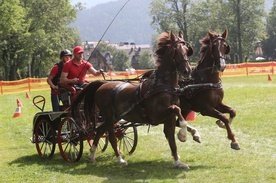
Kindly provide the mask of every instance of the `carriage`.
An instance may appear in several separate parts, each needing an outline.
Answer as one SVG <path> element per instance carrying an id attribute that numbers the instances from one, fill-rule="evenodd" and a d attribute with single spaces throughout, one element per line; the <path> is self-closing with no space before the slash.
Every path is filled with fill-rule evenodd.
<path id="1" fill-rule="evenodd" d="M 192 72 L 187 58 L 192 54 L 192 48 L 188 47 L 181 34 L 177 36 L 172 33 L 163 33 L 159 39 L 158 46 L 156 51 L 157 57 L 157 68 L 148 77 L 144 82 L 135 84 L 121 81 L 109 82 L 100 80 L 92 82 L 79 93 L 70 107 L 70 114 L 68 110 L 55 114 L 51 112 L 45 113 L 43 111 L 45 99 L 34 101 L 34 104 L 42 103 L 42 112 L 37 114 L 34 119 L 34 126 L 32 142 L 36 144 L 39 155 L 49 157 L 53 155 L 57 142 L 62 156 L 66 161 L 73 162 L 78 161 L 82 155 L 83 147 L 83 141 L 88 140 L 90 147 L 90 161 L 95 161 L 95 152 L 97 148 L 104 151 L 109 140 L 111 144 L 118 161 L 122 165 L 127 165 L 127 162 L 121 157 L 120 153 L 124 148 L 129 154 L 133 153 L 136 147 L 138 138 L 136 127 L 140 125 L 155 125 L 164 124 L 164 133 L 168 141 L 174 161 L 174 165 L 178 168 L 189 169 L 189 166 L 181 162 L 177 153 L 177 149 L 175 139 L 175 126 L 180 127 L 178 134 L 178 139 L 183 142 L 186 140 L 187 130 L 194 136 L 197 132 L 188 126 L 184 118 L 191 109 L 202 114 L 219 119 L 216 123 L 221 127 L 226 128 L 228 137 L 231 141 L 231 148 L 237 150 L 241 149 L 231 129 L 230 125 L 235 115 L 235 110 L 228 106 L 222 103 L 223 95 L 223 91 L 220 82 L 219 72 L 223 72 L 225 66 L 225 55 L 229 53 L 230 48 L 225 42 L 228 33 L 226 30 L 222 35 L 209 32 L 206 37 L 202 40 L 201 58 Z M 191 73 L 192 77 L 191 83 L 181 83 L 179 79 L 179 75 L 186 77 Z M 195 91 L 186 92 L 187 89 L 199 89 Z M 228 118 L 222 113 L 229 113 L 230 117 Z M 212 100 L 218 96 L 219 100 Z M 178 88 L 180 84 L 183 88 Z M 125 132 L 129 129 L 130 133 Z"/>
<path id="2" fill-rule="evenodd" d="M 43 158 L 49 158 L 53 157 L 57 144 L 63 159 L 69 162 L 75 162 L 79 161 L 82 155 L 85 140 L 91 147 L 96 128 L 82 129 L 77 121 L 70 116 L 70 109 L 72 97 L 76 94 L 76 89 L 71 86 L 61 87 L 60 89 L 62 105 L 60 107 L 61 111 L 57 112 L 49 111 L 44 111 L 46 100 L 44 96 L 40 95 L 33 97 L 33 103 L 41 112 L 36 113 L 33 119 L 33 133 L 30 141 L 35 144 L 39 156 Z M 121 120 L 114 124 L 114 128 L 117 140 L 120 145 L 120 150 L 125 153 L 130 155 L 135 151 L 138 140 L 137 124 Z M 99 151 L 104 152 L 108 145 L 108 133 L 105 133 L 100 140 L 98 148 Z M 99 125 L 103 122 L 101 116 L 95 116 L 96 124 Z M 89 123 L 88 126 L 92 127 Z"/>

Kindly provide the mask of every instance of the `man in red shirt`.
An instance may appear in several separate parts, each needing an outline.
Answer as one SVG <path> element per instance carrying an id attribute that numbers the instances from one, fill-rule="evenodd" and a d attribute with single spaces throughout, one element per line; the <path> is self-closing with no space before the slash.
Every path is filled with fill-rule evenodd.
<path id="1" fill-rule="evenodd" d="M 60 52 L 60 62 L 54 65 L 51 70 L 49 76 L 48 74 L 47 83 L 50 85 L 51 89 L 51 99 L 52 107 L 53 111 L 59 111 L 59 104 L 60 102 L 58 89 L 59 89 L 58 85 L 63 67 L 64 64 L 70 59 L 72 55 L 71 51 L 70 51 L 66 49 Z"/>
<path id="2" fill-rule="evenodd" d="M 73 51 L 73 59 L 69 60 L 64 66 L 62 71 L 60 81 L 61 79 L 61 83 L 78 85 L 81 86 L 85 81 L 85 77 L 87 72 L 88 72 L 96 76 L 100 75 L 103 72 L 100 70 L 96 70 L 92 65 L 92 64 L 87 61 L 83 60 L 83 54 L 84 52 L 82 47 L 80 46 L 76 46 Z"/>

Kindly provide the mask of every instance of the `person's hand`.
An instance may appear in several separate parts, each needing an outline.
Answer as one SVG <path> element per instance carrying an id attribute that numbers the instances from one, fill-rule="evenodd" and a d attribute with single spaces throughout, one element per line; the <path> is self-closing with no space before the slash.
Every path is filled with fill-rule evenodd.
<path id="1" fill-rule="evenodd" d="M 76 84 L 77 82 L 78 84 L 78 78 L 74 78 L 73 80 L 72 78 L 72 83 Z"/>
<path id="2" fill-rule="evenodd" d="M 107 73 L 104 72 L 103 69 L 100 69 L 99 72 L 103 77 L 107 77 L 108 76 Z"/>
<path id="3" fill-rule="evenodd" d="M 52 88 L 55 90 L 58 90 L 60 88 L 56 85 L 55 84 Z"/>

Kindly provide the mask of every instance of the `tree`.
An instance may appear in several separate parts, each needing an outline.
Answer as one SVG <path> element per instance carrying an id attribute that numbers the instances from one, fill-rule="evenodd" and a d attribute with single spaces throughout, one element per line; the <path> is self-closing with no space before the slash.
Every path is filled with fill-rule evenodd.
<path id="1" fill-rule="evenodd" d="M 267 18 L 267 22 L 266 26 L 267 34 L 268 38 L 264 41 L 264 52 L 267 57 L 271 59 L 276 59 L 276 33 L 275 29 L 276 25 L 276 0 L 274 0 L 273 5 L 273 7 L 271 9 Z"/>
<path id="2" fill-rule="evenodd" d="M 28 28 L 28 24 L 24 20 L 25 15 L 24 8 L 21 7 L 19 0 L 12 0 L 10 1 L 3 1 L 0 5 L 0 12 L 1 16 L 0 21 L 0 62 L 1 74 L 2 74 L 1 78 L 5 79 L 8 78 L 12 79 L 16 77 L 18 65 L 16 61 L 18 52 L 22 52 L 21 48 L 24 44 L 24 39 L 20 39 L 27 36 L 26 35 L 24 30 Z"/>
<path id="3" fill-rule="evenodd" d="M 45 76 L 53 64 L 57 61 L 60 50 L 67 48 L 68 49 L 73 48 L 79 38 L 77 32 L 73 29 L 69 27 L 69 23 L 73 21 L 80 6 L 74 7 L 71 6 L 69 0 L 61 0 L 57 1 L 53 0 L 12 0 L 8 1 L 3 1 L 0 5 L 1 18 L 0 19 L 0 64 L 1 78 L 5 80 L 12 80 L 19 79 L 22 75 L 23 77 L 32 76 Z"/>
<path id="4" fill-rule="evenodd" d="M 189 40 L 187 32 L 188 28 L 187 11 L 190 0 L 153 0 L 150 6 L 151 12 L 150 10 L 150 14 L 152 17 L 152 21 L 151 25 L 160 33 L 164 31 L 168 31 L 172 30 L 174 32 L 182 31 L 183 33 L 184 39 L 188 41 Z"/>
<path id="5" fill-rule="evenodd" d="M 73 48 L 75 43 L 76 33 L 73 29 L 68 26 L 76 17 L 77 10 L 72 7 L 68 0 L 62 0 L 58 1 L 52 0 L 42 0 L 38 1 L 34 0 L 25 0 L 24 7 L 27 11 L 27 20 L 30 21 L 30 27 L 28 31 L 31 39 L 28 40 L 29 45 L 31 45 L 30 63 L 31 71 L 30 76 L 40 76 L 45 74 L 49 70 L 41 70 L 42 66 L 48 63 L 52 64 L 56 62 L 60 51 L 66 48 L 68 49 Z"/>
<path id="6" fill-rule="evenodd" d="M 130 59 L 128 55 L 125 51 L 119 50 L 115 52 L 113 56 L 113 64 L 114 70 L 119 71 L 124 71 L 128 68 L 129 68 L 131 64 L 130 63 Z"/>
<path id="7" fill-rule="evenodd" d="M 109 51 L 113 57 L 112 60 L 112 65 L 114 70 L 119 71 L 125 71 L 125 69 L 129 68 L 131 64 L 130 61 L 129 55 L 124 51 L 120 50 L 118 50 L 112 46 L 111 46 L 104 42 L 102 42 L 97 46 L 96 50 L 97 48 L 100 52 L 104 52 Z"/>
<path id="8" fill-rule="evenodd" d="M 264 22 L 263 18 L 265 17 L 264 0 L 255 1 L 247 0 L 208 0 L 204 1 L 200 0 L 192 0 L 188 1 L 182 0 L 159 0 L 161 1 L 154 0 L 151 6 L 151 15 L 153 20 L 152 24 L 157 31 L 167 31 L 167 29 L 179 29 L 183 28 L 186 29 L 188 35 L 184 39 L 189 42 L 194 49 L 196 53 L 199 51 L 200 45 L 197 41 L 205 36 L 209 29 L 219 33 L 224 31 L 227 27 L 229 31 L 229 36 L 227 40 L 232 47 L 231 55 L 233 59 L 236 52 L 239 57 L 239 62 L 243 62 L 243 54 L 253 53 L 254 44 L 259 40 L 264 39 Z M 177 21 L 186 21 L 186 24 L 181 24 Z M 176 7 L 180 8 L 178 12 Z M 187 25 L 185 26 L 179 26 L 181 25 Z"/>
<path id="9" fill-rule="evenodd" d="M 190 39 L 189 43 L 194 49 L 194 53 L 199 53 L 199 52 L 201 45 L 199 42 L 200 38 L 201 39 L 206 35 L 209 30 L 214 31 L 219 33 L 224 31 L 227 27 L 228 23 L 227 17 L 229 16 L 227 12 L 230 12 L 225 4 L 227 3 L 223 1 L 211 0 L 205 1 L 199 0 L 195 0 L 191 2 L 190 7 L 188 13 L 188 19 L 189 23 L 188 24 L 188 33 L 191 39 Z M 199 59 L 199 55 L 195 54 L 192 58 L 191 56 L 191 60 L 197 60 Z"/>
<path id="10" fill-rule="evenodd" d="M 143 52 L 142 52 L 139 58 L 139 65 L 140 69 L 153 69 L 155 67 L 155 63 L 154 58 L 153 60 L 149 51 L 145 51 Z"/>
<path id="11" fill-rule="evenodd" d="M 234 44 L 232 52 L 237 53 L 239 62 L 243 62 L 244 54 L 250 54 L 254 52 L 254 45 L 257 41 L 265 39 L 265 29 L 264 25 L 265 25 L 263 18 L 265 17 L 264 0 L 253 1 L 249 0 L 229 0 L 229 7 L 232 7 L 232 12 L 234 13 L 234 17 L 230 18 L 229 24 L 231 29 L 230 32 L 233 31 L 235 37 L 231 37 L 233 45 Z"/>

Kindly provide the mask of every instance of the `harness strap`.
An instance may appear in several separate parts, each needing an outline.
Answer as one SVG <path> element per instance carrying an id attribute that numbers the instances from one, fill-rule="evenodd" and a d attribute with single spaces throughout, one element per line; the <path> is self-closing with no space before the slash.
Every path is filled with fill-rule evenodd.
<path id="1" fill-rule="evenodd" d="M 115 119 L 114 117 L 113 124 L 121 119 L 133 109 L 143 101 L 148 98 L 160 92 L 164 92 L 169 93 L 173 95 L 178 95 L 177 93 L 178 89 L 175 88 L 168 85 L 162 84 L 156 86 L 153 90 L 148 90 L 143 96 L 142 93 L 142 84 L 144 83 L 142 83 L 138 85 L 135 91 L 135 95 L 137 96 L 138 100 L 138 101 L 130 106 L 127 110 L 122 113 L 118 115 L 117 116 L 114 112 Z M 119 85 L 117 85 L 114 89 L 114 91 L 112 97 L 113 104 L 114 104 L 114 100 L 118 90 L 125 84 L 127 84 L 128 83 L 123 83 Z M 151 121 L 150 118 L 149 121 Z M 148 116 L 147 114 L 146 116 Z"/>
<path id="2" fill-rule="evenodd" d="M 143 98 L 140 100 L 139 100 L 128 108 L 127 110 L 120 114 L 116 115 L 115 111 L 114 114 L 114 118 L 113 123 L 114 123 L 122 119 L 124 115 L 125 116 L 128 113 L 133 109 L 145 99 Z M 128 84 L 126 83 L 121 83 L 121 84 L 116 86 L 113 90 L 114 91 L 112 97 L 112 104 L 114 104 L 115 97 L 119 90 L 124 84 Z M 141 84 L 138 84 L 140 85 L 136 88 L 135 92 L 136 90 L 135 94 L 137 95 Z M 114 110 L 114 105 L 113 108 Z"/>

